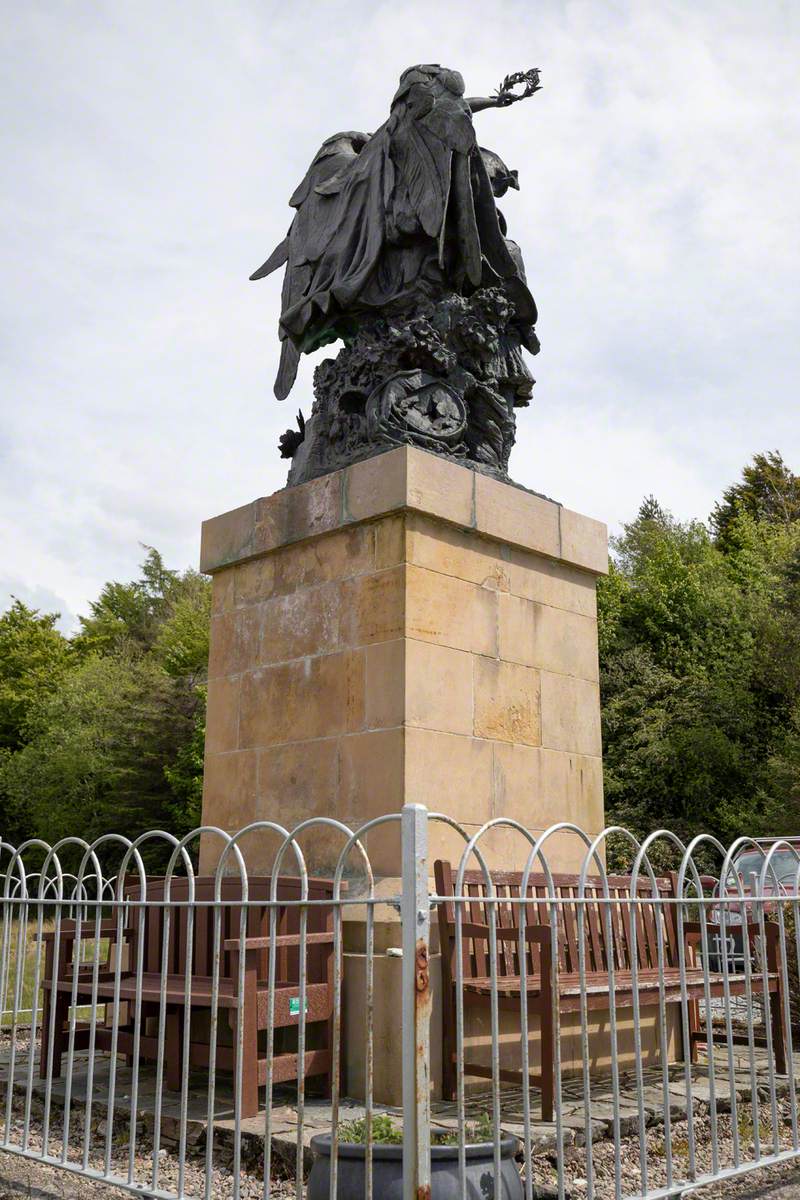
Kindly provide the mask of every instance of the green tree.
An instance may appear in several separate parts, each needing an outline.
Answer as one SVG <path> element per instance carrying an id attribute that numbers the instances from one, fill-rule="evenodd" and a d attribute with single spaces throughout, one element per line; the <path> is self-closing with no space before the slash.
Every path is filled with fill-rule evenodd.
<path id="1" fill-rule="evenodd" d="M 740 515 L 749 515 L 755 522 L 788 525 L 800 519 L 800 478 L 791 471 L 776 450 L 763 454 L 756 454 L 753 459 L 743 470 L 741 480 L 724 491 L 722 501 L 716 504 L 710 519 L 710 524 L 719 545 L 726 550 L 735 545 L 734 528 Z"/>
<path id="2" fill-rule="evenodd" d="M 649 497 L 636 518 L 613 543 L 614 563 L 598 589 L 604 760 L 608 817 L 643 835 L 663 825 L 687 839 L 703 829 L 727 841 L 745 831 L 754 835 L 775 832 L 779 813 L 784 827 L 800 825 L 798 731 L 800 685 L 800 524 L 739 506 L 725 527 L 725 538 L 715 537 L 699 522 L 680 523 Z"/>
<path id="3" fill-rule="evenodd" d="M 2 775 L 14 824 L 51 842 L 73 834 L 89 840 L 109 831 L 131 836 L 148 829 L 170 827 L 176 798 L 168 773 L 194 738 L 196 701 L 152 660 L 126 655 L 106 656 L 93 655 L 87 658 L 38 709 L 30 742 L 8 760 Z"/>
<path id="4" fill-rule="evenodd" d="M 200 819 L 211 586 L 198 572 L 169 570 L 156 550 L 148 548 L 139 579 L 129 583 L 107 583 L 71 644 L 52 627 L 56 617 L 41 617 L 16 603 L 0 621 L 0 707 L 5 699 L 6 740 L 0 744 L 0 802 L 4 806 L 2 835 L 10 840 L 36 835 L 50 841 L 73 833 L 88 839 L 109 831 L 132 836 L 154 827 L 181 834 L 196 826 Z"/>
<path id="5" fill-rule="evenodd" d="M 43 614 L 24 605 L 21 601 L 14 599 L 11 606 L 0 618 L 0 747 L 12 751 L 19 749 L 27 739 L 27 729 L 31 712 L 41 699 L 56 690 L 70 665 L 72 658 L 70 644 L 55 627 L 60 614 Z"/>
<path id="6" fill-rule="evenodd" d="M 83 654 L 111 654 L 121 650 L 138 654 L 145 653 L 153 649 L 161 627 L 181 591 L 182 577 L 177 572 L 166 568 L 160 553 L 152 547 L 144 547 L 147 553 L 141 568 L 141 578 L 128 583 L 110 582 L 105 584 L 97 601 L 90 603 L 90 617 L 80 617 L 81 632 L 74 640 L 75 648 Z"/>

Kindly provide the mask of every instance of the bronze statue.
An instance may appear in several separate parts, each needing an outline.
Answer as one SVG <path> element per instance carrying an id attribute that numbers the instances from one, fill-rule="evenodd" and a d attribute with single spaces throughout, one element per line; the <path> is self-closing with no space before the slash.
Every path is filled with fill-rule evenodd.
<path id="1" fill-rule="evenodd" d="M 281 453 L 294 459 L 288 482 L 300 482 L 400 443 L 416 444 L 504 478 L 514 435 L 514 407 L 528 404 L 533 382 L 520 350 L 538 351 L 535 303 L 528 289 L 519 247 L 507 238 L 505 221 L 494 201 L 519 183 L 497 154 L 478 147 L 471 115 L 488 107 L 505 107 L 540 90 L 538 70 L 508 76 L 493 97 L 466 99 L 461 74 L 432 63 L 404 71 L 386 123 L 371 136 L 356 132 L 338 133 L 324 142 L 290 201 L 297 212 L 285 239 L 251 278 L 258 279 L 285 265 L 279 333 L 283 347 L 274 393 L 281 400 L 290 394 L 300 356 L 341 338 L 345 349 L 316 368 L 312 416 L 281 438 Z"/>

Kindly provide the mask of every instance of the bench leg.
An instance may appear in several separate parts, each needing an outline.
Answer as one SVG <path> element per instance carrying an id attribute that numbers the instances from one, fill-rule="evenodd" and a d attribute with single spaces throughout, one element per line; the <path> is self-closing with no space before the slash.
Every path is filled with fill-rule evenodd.
<path id="1" fill-rule="evenodd" d="M 777 990 L 770 993 L 770 1015 L 773 1050 L 775 1058 L 775 1069 L 778 1074 L 787 1074 L 786 1043 L 784 1025 L 783 999 L 780 981 Z"/>
<path id="2" fill-rule="evenodd" d="M 696 1001 L 688 1001 L 688 1008 L 689 1047 L 684 1047 L 684 1058 L 693 1064 L 698 1062 L 698 1050 L 701 1031 L 701 1025 L 699 1011 L 699 1003 Z"/>
<path id="3" fill-rule="evenodd" d="M 257 974 L 255 966 L 248 963 L 245 972 L 245 987 L 242 1007 L 237 1011 L 234 1033 L 238 1045 L 239 1021 L 242 1025 L 242 1050 L 240 1116 L 244 1118 L 256 1116 L 258 1112 L 258 1058 L 257 1013 Z M 252 955 L 247 951 L 248 961 Z"/>
<path id="4" fill-rule="evenodd" d="M 540 1038 L 541 1046 L 541 1079 L 542 1121 L 549 1123 L 553 1121 L 554 1096 L 554 1048 L 552 1014 L 546 1011 L 542 1013 Z"/>
<path id="5" fill-rule="evenodd" d="M 455 986 L 450 989 L 450 1002 L 445 1002 L 442 1006 L 442 1094 L 444 1100 L 453 1101 L 456 1097 L 457 1083 L 456 1060 L 455 1062 L 456 1048 L 455 1011 L 456 1003 Z"/>
<path id="6" fill-rule="evenodd" d="M 48 1043 L 50 1020 L 50 991 L 45 989 L 43 998 L 42 1017 L 40 1027 L 40 1059 L 39 1074 L 41 1079 L 46 1079 L 48 1072 Z"/>
<path id="7" fill-rule="evenodd" d="M 183 1036 L 181 1015 L 179 1011 L 168 1012 L 166 1016 L 165 1030 L 166 1080 L 167 1088 L 172 1091 L 180 1091 L 182 1084 L 182 1046 Z M 189 1019 L 189 1014 L 184 1014 L 184 1019 Z"/>
<path id="8" fill-rule="evenodd" d="M 64 1029 L 69 1013 L 69 997 L 58 995 L 55 1001 L 55 1013 L 53 1043 L 51 1051 L 52 1055 L 52 1067 L 50 1068 L 50 1056 L 48 1052 L 50 1032 L 51 1009 L 49 1003 L 45 1003 L 42 1022 L 40 1029 L 41 1043 L 40 1066 L 40 1077 L 46 1079 L 50 1070 L 52 1079 L 60 1079 L 62 1066 L 62 1057 L 67 1039 Z"/>

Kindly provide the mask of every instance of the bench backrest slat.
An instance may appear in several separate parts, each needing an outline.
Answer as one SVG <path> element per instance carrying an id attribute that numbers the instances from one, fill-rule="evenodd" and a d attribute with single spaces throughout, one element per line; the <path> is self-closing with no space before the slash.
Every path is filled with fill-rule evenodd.
<path id="1" fill-rule="evenodd" d="M 190 947 L 188 928 L 188 880 L 183 877 L 173 878 L 169 891 L 170 899 L 177 903 L 171 905 L 166 960 L 163 953 L 164 919 L 164 878 L 148 876 L 146 894 L 142 897 L 139 881 L 126 883 L 124 898 L 132 903 L 127 922 L 128 927 L 144 932 L 143 970 L 148 973 L 184 974 L 189 957 L 193 976 L 211 977 L 213 969 L 216 921 L 219 921 L 219 947 L 228 939 L 239 938 L 243 908 L 241 879 L 233 876 L 223 878 L 221 890 L 222 905 L 217 909 L 211 903 L 193 906 L 193 927 Z M 267 876 L 248 878 L 248 901 L 246 924 L 246 936 L 269 936 L 271 927 L 270 912 L 271 879 Z M 301 899 L 301 880 L 295 876 L 279 877 L 276 893 L 276 931 L 278 935 L 299 933 L 301 909 L 285 903 Z M 283 946 L 276 951 L 276 979 L 296 981 L 299 977 L 300 948 Z M 328 968 L 329 946 L 319 944 L 306 947 L 308 981 L 324 981 Z M 307 908 L 307 933 L 331 931 L 333 924 L 333 907 L 322 906 Z M 316 901 L 333 899 L 333 881 L 313 878 L 308 881 L 308 899 Z M 195 878 L 194 893 L 196 901 L 214 901 L 215 878 L 200 876 Z M 220 959 L 220 977 L 231 976 L 235 954 L 222 949 Z M 269 949 L 258 950 L 258 979 L 268 978 Z M 143 909 L 134 903 L 142 898 L 149 902 Z M 130 964 L 135 971 L 135 953 Z"/>
<path id="2" fill-rule="evenodd" d="M 525 924 L 551 926 L 551 909 L 555 907 L 559 972 L 567 974 L 578 973 L 580 932 L 583 927 L 586 972 L 607 976 L 610 964 L 617 971 L 628 972 L 632 969 L 633 931 L 635 926 L 637 967 L 641 970 L 657 968 L 659 927 L 662 935 L 664 968 L 678 966 L 677 933 L 673 906 L 657 902 L 674 896 L 674 878 L 657 878 L 657 899 L 649 879 L 639 879 L 636 902 L 631 903 L 631 879 L 627 876 L 609 875 L 606 881 L 611 904 L 605 901 L 604 882 L 598 875 L 587 878 L 582 901 L 579 897 L 580 880 L 578 875 L 562 873 L 552 876 L 556 904 L 548 900 L 548 883 L 543 873 L 529 876 Z M 442 898 L 439 907 L 440 936 L 448 976 L 455 978 L 455 932 L 457 907 L 464 908 L 463 922 L 486 928 L 490 922 L 490 910 L 495 909 L 497 929 L 518 930 L 521 909 L 520 896 L 522 873 L 504 871 L 490 872 L 496 900 L 491 902 L 483 871 L 466 871 L 464 877 L 464 894 L 468 902 L 458 907 L 453 899 L 457 873 L 449 862 L 437 861 L 434 866 L 437 895 Z M 463 936 L 463 979 L 486 979 L 491 973 L 488 937 L 484 932 Z M 519 938 L 498 938 L 496 971 L 501 977 L 520 977 Z M 541 974 L 541 951 L 538 944 L 530 943 L 526 952 L 526 972 L 531 979 Z"/>

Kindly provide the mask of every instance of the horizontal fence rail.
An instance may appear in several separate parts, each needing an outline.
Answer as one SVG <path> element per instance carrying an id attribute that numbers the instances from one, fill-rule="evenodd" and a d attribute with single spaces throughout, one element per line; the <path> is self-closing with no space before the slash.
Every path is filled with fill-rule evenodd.
<path id="1" fill-rule="evenodd" d="M 327 1198 L 453 1195 L 533 1200 L 544 1185 L 558 1195 L 653 1200 L 799 1158 L 797 1041 L 800 1006 L 800 857 L 789 842 L 762 847 L 746 838 L 727 848 L 709 836 L 685 844 L 667 830 L 640 841 L 619 827 L 594 836 L 564 822 L 542 833 L 501 817 L 469 835 L 451 817 L 414 805 L 352 829 L 333 818 L 315 818 L 291 830 L 264 820 L 231 835 L 207 826 L 179 840 L 168 834 L 0 846 L 0 1151 L 162 1200 L 249 1196 Z"/>

